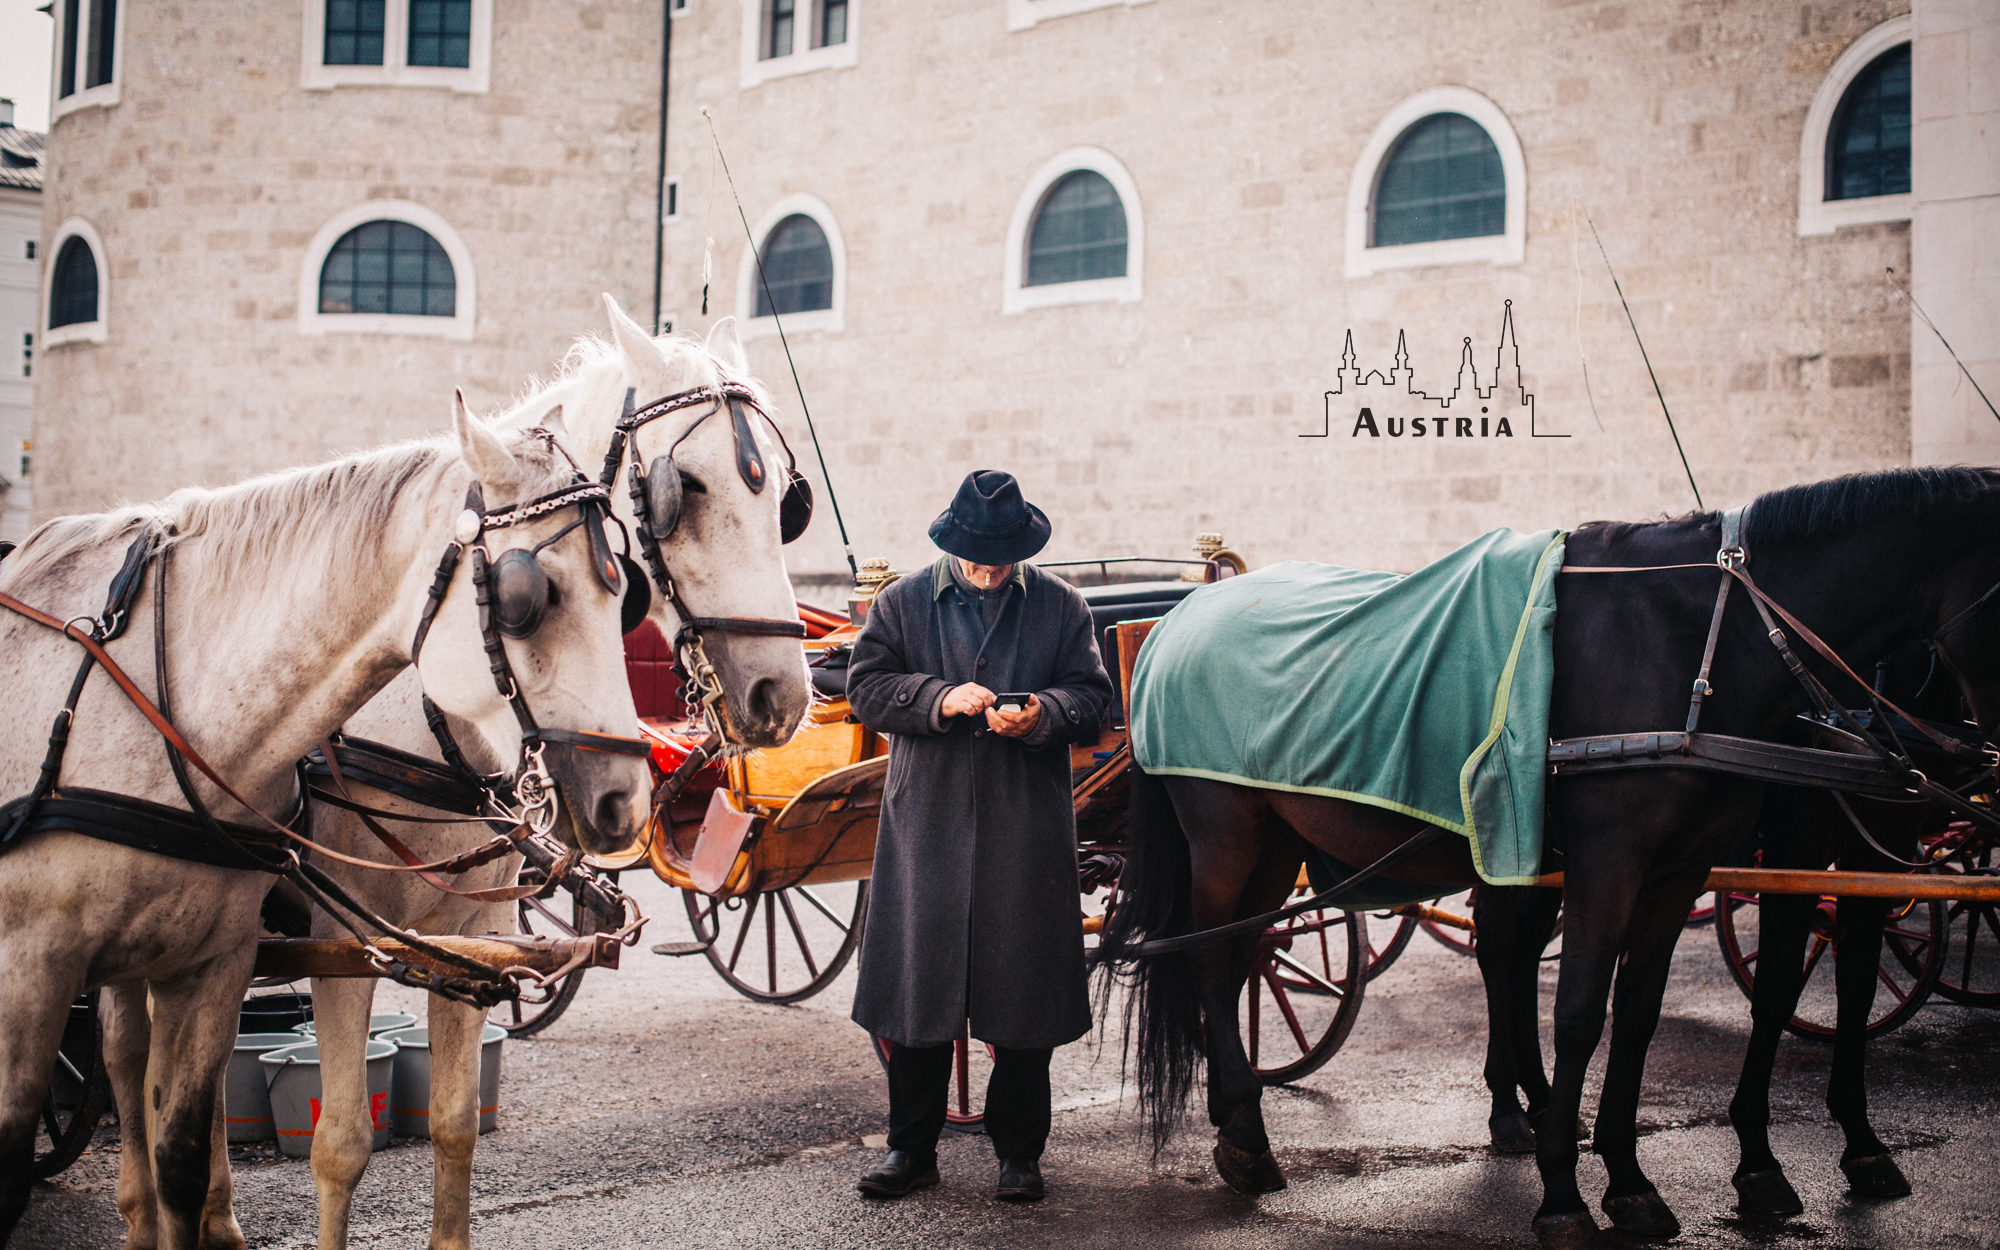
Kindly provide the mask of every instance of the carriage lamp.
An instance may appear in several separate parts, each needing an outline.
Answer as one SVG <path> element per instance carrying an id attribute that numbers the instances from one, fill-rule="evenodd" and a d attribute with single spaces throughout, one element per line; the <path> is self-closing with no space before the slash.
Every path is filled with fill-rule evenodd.
<path id="1" fill-rule="evenodd" d="M 1247 572 L 1247 563 L 1242 556 L 1226 548 L 1221 532 L 1201 532 L 1195 539 L 1193 550 L 1198 559 L 1210 564 L 1220 566 L 1213 569 L 1188 569 L 1181 574 L 1181 581 L 1204 582 Z"/>
<path id="2" fill-rule="evenodd" d="M 865 623 L 869 606 L 882 590 L 900 578 L 901 574 L 892 569 L 888 559 L 879 557 L 861 560 L 854 588 L 848 599 L 848 613 L 851 621 L 858 626 Z"/>

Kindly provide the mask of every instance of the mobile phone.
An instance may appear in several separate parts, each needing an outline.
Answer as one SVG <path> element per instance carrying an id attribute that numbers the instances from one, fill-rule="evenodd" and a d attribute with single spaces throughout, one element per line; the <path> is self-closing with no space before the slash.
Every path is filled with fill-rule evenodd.
<path id="1" fill-rule="evenodd" d="M 1024 711 L 1033 696 L 1031 692 L 1007 692 L 996 694 L 996 710 L 1011 713 L 1019 713 Z"/>

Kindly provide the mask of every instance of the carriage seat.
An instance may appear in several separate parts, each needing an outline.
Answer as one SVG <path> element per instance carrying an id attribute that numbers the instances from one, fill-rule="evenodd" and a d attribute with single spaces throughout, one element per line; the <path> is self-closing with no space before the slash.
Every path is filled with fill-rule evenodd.
<path id="1" fill-rule="evenodd" d="M 1109 724 L 1121 727 L 1124 723 L 1123 691 L 1116 689 L 1120 667 L 1115 626 L 1122 622 L 1164 616 L 1202 583 L 1175 581 L 1139 582 L 1079 588 L 1090 607 L 1103 661 L 1114 685 L 1112 701 L 1107 714 Z"/>

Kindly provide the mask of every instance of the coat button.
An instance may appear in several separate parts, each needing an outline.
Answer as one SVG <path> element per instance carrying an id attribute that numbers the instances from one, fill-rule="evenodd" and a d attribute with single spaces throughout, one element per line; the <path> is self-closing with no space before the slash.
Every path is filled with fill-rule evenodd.
<path id="1" fill-rule="evenodd" d="M 987 666 L 989 660 L 985 657 L 979 657 L 976 663 L 976 667 L 983 668 Z"/>
<path id="2" fill-rule="evenodd" d="M 910 702 L 911 697 L 906 691 L 895 696 L 898 704 L 906 705 Z"/>

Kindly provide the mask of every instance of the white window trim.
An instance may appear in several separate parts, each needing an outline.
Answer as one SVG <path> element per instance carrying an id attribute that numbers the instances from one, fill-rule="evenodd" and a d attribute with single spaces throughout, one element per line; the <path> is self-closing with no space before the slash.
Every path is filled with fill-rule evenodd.
<path id="1" fill-rule="evenodd" d="M 1524 154 L 1518 136 L 1505 113 L 1487 96 L 1463 86 L 1439 86 L 1415 93 L 1391 109 L 1375 127 L 1350 177 L 1346 210 L 1345 277 L 1358 278 L 1400 269 L 1467 263 L 1521 264 L 1525 257 L 1526 183 Z M 1506 196 L 1502 234 L 1383 247 L 1368 246 L 1373 200 L 1381 171 L 1395 142 L 1414 124 L 1430 115 L 1447 112 L 1463 114 L 1481 126 L 1494 142 L 1501 159 Z"/>
<path id="2" fill-rule="evenodd" d="M 439 214 L 421 205 L 404 201 L 378 200 L 356 204 L 333 217 L 320 228 L 308 246 L 301 271 L 298 308 L 298 332 L 309 336 L 350 333 L 435 337 L 458 341 L 472 341 L 476 322 L 476 280 L 470 252 L 456 230 Z M 456 281 L 455 316 L 445 317 L 398 314 L 323 314 L 318 309 L 320 275 L 331 248 L 349 231 L 374 219 L 400 221 L 421 228 L 439 243 L 452 263 Z"/>
<path id="3" fill-rule="evenodd" d="M 1039 23 L 1102 9 L 1118 7 L 1134 7 L 1150 3 L 1154 0 L 1007 0 L 1007 30 L 1013 32 L 1030 29 Z"/>
<path id="4" fill-rule="evenodd" d="M 120 101 L 121 85 L 125 70 L 124 38 L 129 1 L 118 3 L 114 16 L 112 81 L 95 87 L 82 88 L 67 97 L 57 96 L 63 78 L 61 61 L 64 43 L 62 27 L 63 4 L 58 0 L 51 8 L 53 21 L 50 127 L 62 117 L 87 108 L 116 106 Z M 77 43 L 79 61 L 77 77 L 78 82 L 87 81 L 87 56 L 91 8 L 90 0 L 80 0 L 78 7 L 80 26 Z"/>
<path id="5" fill-rule="evenodd" d="M 108 339 L 109 267 L 101 238 L 93 226 L 82 218 L 72 217 L 63 222 L 53 237 L 46 253 L 45 278 L 41 285 L 41 306 L 39 320 L 42 332 L 37 351 L 75 342 L 103 343 Z M 50 326 L 55 264 L 70 237 L 81 238 L 90 249 L 96 267 L 98 291 L 96 320 L 57 327 Z"/>
<path id="6" fill-rule="evenodd" d="M 1841 227 L 1911 219 L 1913 198 L 1911 193 L 1829 201 L 1825 199 L 1826 150 L 1831 124 L 1841 100 L 1857 76 L 1882 54 L 1913 40 L 1913 17 L 1907 14 L 1886 20 L 1858 37 L 1841 53 L 1827 73 L 1806 114 L 1800 148 L 1798 234 L 1802 237 L 1832 234 Z"/>
<path id="7" fill-rule="evenodd" d="M 741 0 L 742 22 L 740 75 L 742 88 L 752 88 L 770 80 L 824 70 L 850 68 L 858 64 L 859 10 L 864 7 L 862 0 L 848 0 L 846 19 L 846 37 L 842 43 L 815 48 L 802 46 L 795 27 L 794 51 L 784 57 L 762 58 L 763 12 L 769 0 Z M 798 0 L 807 22 L 818 9 L 812 0 Z"/>
<path id="8" fill-rule="evenodd" d="M 472 0 L 468 67 L 408 66 L 409 0 L 385 0 L 384 62 L 380 65 L 328 65 L 323 62 L 326 0 L 304 0 L 301 87 L 307 90 L 329 90 L 345 86 L 379 86 L 446 89 L 463 94 L 486 94 L 490 90 L 493 0 Z"/>
<path id="9" fill-rule="evenodd" d="M 1032 309 L 1099 302 L 1137 302 L 1143 296 L 1144 216 L 1136 182 L 1120 160 L 1100 147 L 1078 146 L 1059 153 L 1034 172 L 1016 203 L 1008 228 L 1004 266 L 1002 314 L 1012 316 Z M 1105 177 L 1118 195 L 1125 213 L 1127 233 L 1127 263 L 1124 277 L 1030 286 L 1024 286 L 1026 251 L 1033 221 L 1051 187 L 1065 175 L 1085 169 Z"/>
<path id="10" fill-rule="evenodd" d="M 739 336 L 746 340 L 778 335 L 780 319 L 787 335 L 815 332 L 836 333 L 844 329 L 846 275 L 844 238 L 829 207 L 820 199 L 807 193 L 796 193 L 778 200 L 759 220 L 752 232 L 758 251 L 747 252 L 740 267 L 737 289 Z M 757 260 L 771 233 L 782 221 L 795 214 L 810 217 L 825 234 L 832 260 L 832 305 L 829 309 L 756 317 Z"/>

